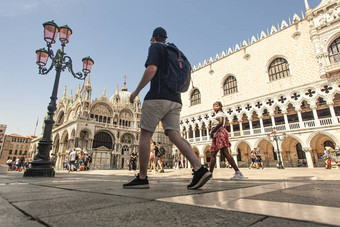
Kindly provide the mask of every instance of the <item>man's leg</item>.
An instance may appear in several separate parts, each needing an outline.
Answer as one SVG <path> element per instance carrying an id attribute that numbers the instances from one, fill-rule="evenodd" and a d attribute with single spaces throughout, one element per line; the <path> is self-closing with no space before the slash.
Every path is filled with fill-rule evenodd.
<path id="1" fill-rule="evenodd" d="M 139 172 L 140 179 L 145 179 L 146 175 L 147 177 L 147 172 L 150 155 L 150 139 L 152 138 L 153 132 L 147 131 L 143 129 L 142 128 L 140 133 L 139 150 L 139 156 L 140 174 Z"/>
<path id="2" fill-rule="evenodd" d="M 184 139 L 183 139 L 178 131 L 171 130 L 167 130 L 167 134 L 170 140 L 181 152 L 190 162 L 193 167 L 194 171 L 196 171 L 201 168 L 202 165 L 200 161 L 195 154 L 190 144 Z"/>

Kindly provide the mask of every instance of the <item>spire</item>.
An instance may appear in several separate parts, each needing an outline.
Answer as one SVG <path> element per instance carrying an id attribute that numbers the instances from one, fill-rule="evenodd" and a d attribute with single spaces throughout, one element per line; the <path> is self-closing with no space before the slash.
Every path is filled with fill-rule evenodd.
<path id="1" fill-rule="evenodd" d="M 71 90 L 68 100 L 70 101 L 74 101 L 73 100 L 72 90 Z"/>
<path id="2" fill-rule="evenodd" d="M 117 87 L 114 95 L 117 96 L 119 96 L 119 90 L 118 85 L 117 83 Z"/>
<path id="3" fill-rule="evenodd" d="M 64 88 L 64 92 L 62 98 L 62 100 L 66 99 L 66 87 L 67 89 L 66 85 Z"/>
<path id="4" fill-rule="evenodd" d="M 306 9 L 307 12 L 310 8 L 309 5 L 308 0 L 304 0 Z"/>
<path id="5" fill-rule="evenodd" d="M 127 76 L 125 73 L 124 78 L 124 85 L 122 89 L 122 91 L 128 91 L 128 89 L 126 85 L 126 82 Z"/>
<path id="6" fill-rule="evenodd" d="M 89 76 L 87 81 L 85 87 L 91 87 L 90 78 L 90 76 Z"/>
<path id="7" fill-rule="evenodd" d="M 106 87 L 104 87 L 103 96 L 104 98 L 106 95 Z"/>

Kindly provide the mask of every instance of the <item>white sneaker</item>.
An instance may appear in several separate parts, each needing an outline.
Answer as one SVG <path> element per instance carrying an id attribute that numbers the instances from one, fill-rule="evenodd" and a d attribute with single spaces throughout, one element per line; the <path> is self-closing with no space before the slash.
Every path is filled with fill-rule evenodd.
<path id="1" fill-rule="evenodd" d="M 230 178 L 230 180 L 236 180 L 247 179 L 247 177 L 245 177 L 240 171 L 239 173 L 235 173 L 233 177 Z"/>

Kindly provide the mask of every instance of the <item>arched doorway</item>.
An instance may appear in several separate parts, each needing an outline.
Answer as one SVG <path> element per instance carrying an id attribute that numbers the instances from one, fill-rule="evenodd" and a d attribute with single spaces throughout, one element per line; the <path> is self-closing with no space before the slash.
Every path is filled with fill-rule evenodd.
<path id="1" fill-rule="evenodd" d="M 329 136 L 325 134 L 321 133 L 320 133 L 316 135 L 315 135 L 311 141 L 310 144 L 311 149 L 312 147 L 312 156 L 314 164 L 318 167 L 324 167 L 324 159 L 320 158 L 324 155 L 325 146 L 335 147 L 334 145 L 336 144 L 334 140 Z"/>
<path id="2" fill-rule="evenodd" d="M 241 142 L 241 143 L 237 145 L 236 149 L 237 155 L 237 163 L 238 167 L 248 167 L 250 163 L 250 153 L 251 149 L 249 145 L 245 142 Z"/>
<path id="3" fill-rule="evenodd" d="M 277 162 L 277 156 L 273 146 L 268 140 L 266 140 L 264 139 L 260 141 L 257 147 L 261 155 L 262 160 L 265 167 L 271 167 L 276 166 Z M 281 148 L 280 149 L 281 151 Z"/>
<path id="4" fill-rule="evenodd" d="M 112 167 L 112 149 L 113 151 L 115 141 L 113 136 L 108 132 L 104 131 L 102 131 L 95 134 L 93 142 L 93 152 L 92 156 L 93 160 L 92 165 L 93 165 L 95 169 L 111 169 Z"/>
<path id="5" fill-rule="evenodd" d="M 211 159 L 211 155 L 210 146 L 207 146 L 204 150 L 204 164 L 208 166 L 209 166 L 210 161 Z"/>

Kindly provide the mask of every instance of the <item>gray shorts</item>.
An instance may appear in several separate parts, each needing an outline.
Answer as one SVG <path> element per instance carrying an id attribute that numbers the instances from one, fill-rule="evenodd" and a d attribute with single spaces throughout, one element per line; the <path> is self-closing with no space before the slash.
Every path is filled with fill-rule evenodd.
<path id="1" fill-rule="evenodd" d="M 169 130 L 180 131 L 179 120 L 180 122 L 180 113 L 183 106 L 179 103 L 167 100 L 160 99 L 158 100 L 144 100 L 142 108 L 142 114 L 140 122 L 140 127 L 145 130 L 152 132 L 154 132 L 156 128 L 161 120 L 164 131 Z"/>

